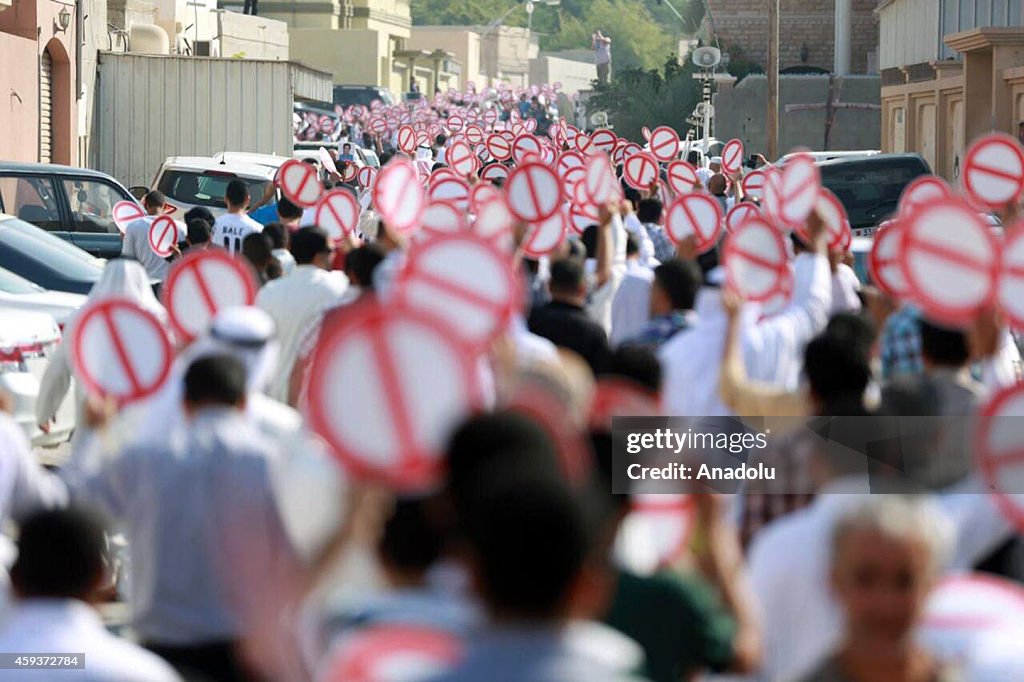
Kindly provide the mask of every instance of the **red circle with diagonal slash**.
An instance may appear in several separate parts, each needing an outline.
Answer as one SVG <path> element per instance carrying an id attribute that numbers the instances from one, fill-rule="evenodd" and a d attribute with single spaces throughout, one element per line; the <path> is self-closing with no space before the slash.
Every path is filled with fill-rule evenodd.
<path id="1" fill-rule="evenodd" d="M 368 166 L 364 166 L 358 171 L 357 180 L 360 186 L 367 189 L 373 185 L 377 171 L 375 168 Z"/>
<path id="2" fill-rule="evenodd" d="M 573 144 L 580 153 L 587 155 L 594 151 L 595 151 L 593 143 L 590 137 L 582 133 L 578 133 L 573 140 Z"/>
<path id="3" fill-rule="evenodd" d="M 454 666 L 462 656 L 463 644 L 455 635 L 447 631 L 407 625 L 383 624 L 360 629 L 353 634 L 342 639 L 329 652 L 322 676 L 316 678 L 325 682 L 388 682 L 399 679 L 425 679 L 432 678 Z"/>
<path id="4" fill-rule="evenodd" d="M 400 150 L 407 154 L 413 154 L 417 145 L 417 134 L 414 128 L 410 125 L 403 125 L 398 129 L 397 136 L 397 145 Z"/>
<path id="5" fill-rule="evenodd" d="M 205 331 L 219 311 L 231 307 L 252 305 L 255 300 L 257 289 L 252 271 L 244 262 L 233 257 L 223 250 L 208 250 L 189 254 L 172 265 L 162 292 L 162 297 L 173 330 L 180 340 L 189 341 Z"/>
<path id="6" fill-rule="evenodd" d="M 465 134 L 466 139 L 474 146 L 483 142 L 485 138 L 484 130 L 477 124 L 472 124 L 467 126 L 466 125 Z"/>
<path id="7" fill-rule="evenodd" d="M 294 159 L 290 159 L 282 164 L 277 171 L 276 183 L 288 200 L 297 205 L 304 208 L 312 207 L 320 197 L 322 192 L 322 187 L 319 181 L 316 169 L 310 165 Z"/>
<path id="8" fill-rule="evenodd" d="M 447 118 L 447 127 L 451 133 L 457 133 L 461 131 L 465 124 L 463 117 L 456 115 L 452 115 Z"/>
<path id="9" fill-rule="evenodd" d="M 431 185 L 428 192 L 429 198 L 433 201 L 442 200 L 451 202 L 459 206 L 461 210 L 467 211 L 469 207 L 470 188 L 467 182 L 460 177 L 456 176 L 441 178 Z"/>
<path id="10" fill-rule="evenodd" d="M 561 205 L 563 197 L 559 179 L 554 170 L 540 162 L 529 162 L 516 168 L 509 176 L 505 184 L 509 209 L 516 218 L 528 223 L 542 222 L 555 213 Z"/>
<path id="11" fill-rule="evenodd" d="M 900 197 L 899 204 L 899 214 L 905 216 L 918 206 L 935 201 L 953 198 L 954 194 L 949 185 L 941 178 L 931 175 L 925 175 L 917 178 L 905 187 Z"/>
<path id="12" fill-rule="evenodd" d="M 582 235 L 588 226 L 598 224 L 599 218 L 596 207 L 589 204 L 578 204 L 574 202 L 570 207 L 570 222 L 569 227 L 577 234 Z"/>
<path id="13" fill-rule="evenodd" d="M 509 159 L 512 154 L 512 145 L 504 136 L 499 133 L 492 133 L 487 138 L 486 143 L 486 147 L 490 155 L 497 160 L 502 161 Z"/>
<path id="14" fill-rule="evenodd" d="M 535 132 L 537 127 L 537 120 L 532 118 L 528 118 L 523 124 L 525 131 L 531 133 Z"/>
<path id="15" fill-rule="evenodd" d="M 325 194 L 317 204 L 314 213 L 315 223 L 326 231 L 333 239 L 338 240 L 353 232 L 358 224 L 360 213 L 360 207 L 352 192 L 342 189 L 338 189 Z"/>
<path id="16" fill-rule="evenodd" d="M 489 202 L 501 198 L 501 193 L 499 189 L 493 185 L 488 183 L 478 183 L 471 188 L 470 192 L 469 201 L 471 210 L 475 213 L 480 207 Z"/>
<path id="17" fill-rule="evenodd" d="M 586 171 L 584 167 L 572 167 L 567 170 L 561 177 L 564 192 L 567 197 L 575 197 L 576 187 L 580 185 L 585 177 Z"/>
<path id="18" fill-rule="evenodd" d="M 433 200 L 427 206 L 420 219 L 421 230 L 420 235 L 426 238 L 441 234 L 457 233 L 466 231 L 468 227 L 466 212 L 453 202 L 442 200 Z"/>
<path id="19" fill-rule="evenodd" d="M 867 261 L 868 271 L 872 282 L 889 295 L 899 299 L 907 295 L 907 285 L 899 264 L 899 250 L 901 243 L 902 222 L 893 220 L 882 223 L 874 233 L 874 240 Z"/>
<path id="20" fill-rule="evenodd" d="M 491 163 L 484 167 L 480 175 L 481 178 L 490 182 L 500 181 L 506 179 L 509 175 L 510 171 L 507 167 L 499 163 Z"/>
<path id="21" fill-rule="evenodd" d="M 136 220 L 146 216 L 144 209 L 134 202 L 125 200 L 115 203 L 112 208 L 111 215 L 113 220 L 121 233 L 124 233 L 128 224 Z"/>
<path id="22" fill-rule="evenodd" d="M 535 258 L 550 254 L 562 244 L 569 228 L 570 218 L 568 205 L 563 205 L 559 210 L 546 220 L 540 223 L 530 225 L 521 245 L 524 253 Z"/>
<path id="23" fill-rule="evenodd" d="M 687 162 L 679 160 L 671 162 L 667 167 L 667 182 L 674 193 L 678 195 L 683 195 L 694 191 L 699 180 L 695 168 Z"/>
<path id="24" fill-rule="evenodd" d="M 723 172 L 727 175 L 733 175 L 740 170 L 742 166 L 744 147 L 742 141 L 738 139 L 732 139 L 724 145 L 721 156 L 722 160 L 721 164 Z"/>
<path id="25" fill-rule="evenodd" d="M 591 136 L 591 142 L 594 148 L 606 153 L 611 153 L 615 147 L 618 140 L 617 136 L 611 131 L 607 129 L 601 129 L 594 132 Z"/>
<path id="26" fill-rule="evenodd" d="M 767 178 L 765 171 L 756 170 L 747 174 L 740 183 L 745 194 L 757 199 L 762 199 L 764 195 L 764 189 Z"/>
<path id="27" fill-rule="evenodd" d="M 564 173 L 572 168 L 579 167 L 584 167 L 586 163 L 585 157 L 577 151 L 564 151 L 559 157 L 557 164 L 557 168 L 560 175 L 564 177 Z"/>
<path id="28" fill-rule="evenodd" d="M 622 146 L 621 157 L 623 161 L 633 155 L 642 152 L 643 148 L 637 144 L 632 142 L 628 142 Z"/>
<path id="29" fill-rule="evenodd" d="M 651 153 L 660 161 L 668 162 L 674 160 L 679 150 L 680 142 L 677 132 L 673 129 L 667 126 L 661 126 L 652 131 L 647 139 L 648 141 Z"/>
<path id="30" fill-rule="evenodd" d="M 529 156 L 540 156 L 542 149 L 540 142 L 534 135 L 528 133 L 519 135 L 514 139 L 512 147 L 512 156 L 516 162 L 520 164 L 524 163 Z"/>
<path id="31" fill-rule="evenodd" d="M 350 184 L 357 180 L 358 169 L 354 163 L 343 163 L 341 172 L 342 182 Z"/>
<path id="32" fill-rule="evenodd" d="M 626 159 L 623 165 L 623 177 L 626 183 L 635 189 L 644 190 L 650 187 L 651 183 L 658 179 L 658 163 L 654 156 L 648 153 L 641 152 L 633 155 Z"/>
<path id="33" fill-rule="evenodd" d="M 107 298 L 90 304 L 84 309 L 73 327 L 71 339 L 71 360 L 77 376 L 90 395 L 113 398 L 121 405 L 153 395 L 168 379 L 174 356 L 170 340 L 160 321 L 150 312 L 124 298 Z M 115 377 L 123 378 L 123 382 L 115 382 Z"/>
<path id="34" fill-rule="evenodd" d="M 504 197 L 500 195 L 498 197 L 486 202 L 478 208 L 476 218 L 472 226 L 472 232 L 503 250 L 508 251 L 514 249 L 513 230 L 516 220 L 510 211 Z"/>
<path id="35" fill-rule="evenodd" d="M 730 232 L 734 232 L 744 223 L 748 220 L 755 218 L 762 217 L 762 213 L 757 205 L 751 202 L 742 202 L 737 204 L 727 212 L 724 221 L 725 228 Z"/>
<path id="36" fill-rule="evenodd" d="M 984 220 L 966 203 L 953 199 L 918 207 L 905 220 L 899 250 L 900 267 L 908 286 L 909 293 L 931 318 L 954 325 L 969 323 L 980 309 L 991 303 L 995 297 L 999 263 L 998 245 Z"/>
<path id="37" fill-rule="evenodd" d="M 756 302 L 766 301 L 782 293 L 790 272 L 787 266 L 788 256 L 782 234 L 764 219 L 754 218 L 745 223 L 729 236 L 725 243 L 723 257 L 728 285 L 746 299 Z"/>
<path id="38" fill-rule="evenodd" d="M 692 234 L 696 236 L 696 249 L 699 254 L 707 252 L 714 247 L 722 233 L 723 225 L 721 207 L 715 198 L 704 193 L 691 193 L 678 198 L 668 209 L 665 220 L 666 233 L 677 244 Z"/>
<path id="39" fill-rule="evenodd" d="M 847 237 L 846 233 L 850 231 L 846 210 L 835 194 L 823 186 L 819 191 L 819 196 L 814 209 L 824 224 L 827 234 L 828 248 L 832 250 L 840 249 L 845 242 Z M 802 223 L 795 231 L 800 238 L 807 244 L 810 240 L 806 223 Z"/>
<path id="40" fill-rule="evenodd" d="M 588 157 L 585 175 L 582 184 L 587 196 L 593 204 L 602 205 L 622 198 L 621 186 L 611 166 L 609 158 L 603 154 L 596 154 Z"/>
<path id="41" fill-rule="evenodd" d="M 370 300 L 350 306 L 344 314 L 325 323 L 310 370 L 309 400 L 306 407 L 310 424 L 331 446 L 336 457 L 354 476 L 378 479 L 403 490 L 421 490 L 436 484 L 442 469 L 444 447 L 453 427 L 479 406 L 480 398 L 475 361 L 476 354 L 462 344 L 440 320 L 392 301 L 385 307 Z"/>
<path id="42" fill-rule="evenodd" d="M 1021 529 L 1024 528 L 1024 450 L 1024 382 L 999 390 L 980 411 L 976 432 L 975 449 L 979 466 L 986 488 L 992 491 L 998 506 L 1005 516 Z M 1015 476 L 1009 477 L 1003 472 L 1012 467 L 1016 469 Z M 996 447 L 998 443 L 1009 447 Z"/>
<path id="43" fill-rule="evenodd" d="M 409 231 L 415 228 L 426 203 L 426 198 L 421 184 L 418 170 L 410 161 L 395 157 L 379 171 L 372 190 L 373 204 L 385 222 L 392 228 L 401 232 Z"/>
<path id="44" fill-rule="evenodd" d="M 974 143 L 965 155 L 962 177 L 962 183 L 969 197 L 977 204 L 992 209 L 1003 207 L 1018 200 L 1024 190 L 1024 151 L 1017 140 L 1005 134 L 998 133 L 988 135 Z"/>
<path id="45" fill-rule="evenodd" d="M 174 220 L 166 215 L 162 215 L 154 220 L 151 224 L 148 233 L 148 242 L 153 252 L 158 256 L 162 258 L 166 258 L 171 255 L 178 240 L 178 233 L 177 226 Z"/>
<path id="46" fill-rule="evenodd" d="M 381 135 L 387 131 L 388 125 L 386 119 L 382 117 L 374 117 L 369 121 L 368 126 L 371 131 L 372 132 L 377 135 Z"/>
<path id="47" fill-rule="evenodd" d="M 788 159 L 775 184 L 772 184 L 773 178 L 765 178 L 770 185 L 765 188 L 763 208 L 768 216 L 790 230 L 799 229 L 813 209 L 818 199 L 821 186 L 820 173 L 812 157 L 808 154 L 800 153 Z"/>
<path id="48" fill-rule="evenodd" d="M 459 141 L 452 144 L 448 149 L 445 156 L 446 161 L 453 171 L 459 175 L 464 177 L 476 173 L 479 165 L 479 160 L 468 143 L 463 141 Z"/>
<path id="49" fill-rule="evenodd" d="M 499 115 L 497 111 L 493 109 L 487 109 L 482 115 L 482 119 L 487 126 L 492 127 L 497 122 Z"/>
<path id="50" fill-rule="evenodd" d="M 1024 329 L 1024 225 L 1018 224 L 1011 229 L 1002 247 L 1000 272 L 998 281 L 997 298 L 1000 306 L 1011 326 L 1018 330 Z"/>

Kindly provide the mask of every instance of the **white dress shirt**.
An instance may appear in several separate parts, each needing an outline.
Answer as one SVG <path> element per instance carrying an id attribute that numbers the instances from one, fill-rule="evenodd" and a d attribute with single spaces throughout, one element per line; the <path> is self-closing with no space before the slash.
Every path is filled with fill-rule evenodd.
<path id="1" fill-rule="evenodd" d="M 95 610 L 85 603 L 71 599 L 45 599 L 37 598 L 23 601 L 15 605 L 0 631 L 0 652 L 8 653 L 29 652 L 43 654 L 84 653 L 84 668 L 63 670 L 0 670 L 0 680 L 52 682 L 180 682 L 181 678 L 164 660 L 140 647 L 114 636 L 107 631 Z"/>
<path id="2" fill-rule="evenodd" d="M 165 440 L 129 446 L 117 454 L 101 453 L 98 438 L 83 438 L 63 472 L 75 498 L 93 503 L 122 523 L 131 551 L 129 602 L 132 608 L 133 626 L 142 641 L 168 646 L 187 646 L 235 639 L 240 633 L 242 615 L 254 606 L 252 598 L 268 588 L 266 573 L 281 571 L 287 564 L 294 572 L 294 550 L 284 529 L 273 495 L 272 470 L 278 452 L 250 425 L 244 413 L 224 406 L 202 409 L 184 427 L 167 433 Z"/>
<path id="3" fill-rule="evenodd" d="M 634 338 L 642 332 L 649 319 L 651 289 L 654 279 L 654 272 L 636 259 L 628 261 L 626 270 L 612 303 L 612 323 L 609 341 L 613 347 Z"/>
<path id="4" fill-rule="evenodd" d="M 832 302 L 830 314 L 834 315 L 839 313 L 850 312 L 854 313 L 859 311 L 862 306 L 858 293 L 861 285 L 854 270 L 844 263 L 839 263 L 835 272 L 832 276 Z"/>
<path id="5" fill-rule="evenodd" d="M 341 303 L 349 282 L 343 273 L 336 271 L 327 271 L 310 264 L 298 265 L 292 274 L 269 282 L 258 292 L 256 304 L 273 318 L 276 328 L 276 338 L 280 346 L 279 360 L 277 370 L 266 391 L 269 396 L 282 402 L 288 402 L 291 374 L 302 343 L 310 329 L 317 326 L 326 310 Z"/>

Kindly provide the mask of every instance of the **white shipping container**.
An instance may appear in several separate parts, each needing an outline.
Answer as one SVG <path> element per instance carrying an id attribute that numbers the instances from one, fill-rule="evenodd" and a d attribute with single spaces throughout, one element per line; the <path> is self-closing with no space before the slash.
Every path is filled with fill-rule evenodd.
<path id="1" fill-rule="evenodd" d="M 128 186 L 149 185 L 161 163 L 169 156 L 209 156 L 223 150 L 264 153 L 291 156 L 293 142 L 292 121 L 293 102 L 296 98 L 332 101 L 332 75 L 292 62 L 103 52 L 99 54 L 89 166 L 112 175 Z"/>

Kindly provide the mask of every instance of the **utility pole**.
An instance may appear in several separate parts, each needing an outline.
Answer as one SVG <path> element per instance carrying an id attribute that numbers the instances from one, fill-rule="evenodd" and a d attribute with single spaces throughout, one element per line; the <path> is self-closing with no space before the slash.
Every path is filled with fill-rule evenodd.
<path id="1" fill-rule="evenodd" d="M 779 26 L 780 0 L 768 0 L 768 32 L 767 73 L 767 105 L 766 118 L 767 140 L 767 155 L 769 162 L 773 162 L 779 157 L 778 150 L 778 138 L 779 128 L 778 113 L 779 91 Z"/>

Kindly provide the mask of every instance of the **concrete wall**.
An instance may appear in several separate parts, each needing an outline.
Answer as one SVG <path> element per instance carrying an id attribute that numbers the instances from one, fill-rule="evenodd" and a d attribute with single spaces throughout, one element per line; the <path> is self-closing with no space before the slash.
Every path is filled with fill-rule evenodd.
<path id="1" fill-rule="evenodd" d="M 0 136 L 0 159 L 16 161 L 32 162 L 38 160 L 38 59 L 35 40 L 0 32 L 0 64 L 4 65 L 0 73 L 0 124 L 4 132 Z"/>
<path id="2" fill-rule="evenodd" d="M 546 83 L 551 84 L 557 82 L 562 83 L 561 92 L 567 95 L 571 95 L 577 91 L 589 89 L 596 78 L 596 66 L 590 63 L 568 60 L 549 55 L 538 57 L 530 62 L 530 83 L 538 85 Z"/>
<path id="3" fill-rule="evenodd" d="M 767 84 L 764 76 L 747 76 L 736 87 L 722 86 L 714 99 L 716 115 L 713 134 L 720 139 L 740 138 L 749 153 L 762 152 L 767 149 L 767 137 L 764 125 L 767 102 Z M 828 78 L 824 76 L 782 76 L 780 80 L 780 115 L 779 148 L 780 154 L 800 146 L 822 151 L 825 128 L 825 110 L 786 113 L 787 104 L 824 103 L 828 95 Z M 831 150 L 879 149 L 881 142 L 881 111 L 849 110 L 839 109 L 831 133 Z M 840 102 L 853 103 L 880 104 L 880 78 L 868 76 L 856 76 L 837 80 Z"/>
<path id="4" fill-rule="evenodd" d="M 832 71 L 834 60 L 834 0 L 781 0 L 780 15 L 780 61 L 782 68 L 799 65 L 801 47 L 806 44 L 809 52 L 808 64 Z M 718 38 L 724 49 L 739 45 L 748 57 L 762 65 L 766 63 L 767 41 L 767 3 L 763 0 L 707 0 L 713 15 Z M 878 23 L 873 14 L 879 0 L 853 0 L 851 36 L 851 68 L 853 73 L 867 73 L 868 54 L 876 49 L 878 42 Z"/>
<path id="5" fill-rule="evenodd" d="M 342 84 L 377 85 L 390 83 L 389 35 L 378 31 L 354 30 L 340 31 L 328 29 L 292 28 L 289 33 L 291 58 L 332 73 L 335 83 Z"/>
<path id="6" fill-rule="evenodd" d="M 410 37 L 406 42 L 407 48 L 412 50 L 419 49 L 431 50 L 442 49 L 454 54 L 456 59 L 462 64 L 462 83 L 473 82 L 480 88 L 488 84 L 487 76 L 481 71 L 481 46 L 479 33 L 462 27 L 424 26 L 414 26 Z"/>
<path id="7" fill-rule="evenodd" d="M 249 59 L 272 60 L 289 60 L 289 37 L 287 23 L 258 16 L 254 17 L 231 12 L 224 12 L 221 16 L 220 37 L 220 57 L 233 57 L 238 56 Z"/>

